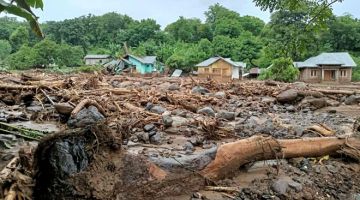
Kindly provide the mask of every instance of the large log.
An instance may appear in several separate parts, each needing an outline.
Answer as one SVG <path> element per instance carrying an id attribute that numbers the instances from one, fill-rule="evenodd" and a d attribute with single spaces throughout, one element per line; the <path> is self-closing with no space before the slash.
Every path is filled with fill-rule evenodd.
<path id="1" fill-rule="evenodd" d="M 312 157 L 318 157 L 328 155 L 332 155 L 340 152 L 358 160 L 360 157 L 360 138 L 344 138 L 332 137 L 314 138 L 292 139 L 275 139 L 271 137 L 253 136 L 253 137 L 222 145 L 218 149 L 215 159 L 204 168 L 201 172 L 202 175 L 213 180 L 218 180 L 227 177 L 237 170 L 243 165 L 255 161 L 267 160 L 281 158 Z"/>

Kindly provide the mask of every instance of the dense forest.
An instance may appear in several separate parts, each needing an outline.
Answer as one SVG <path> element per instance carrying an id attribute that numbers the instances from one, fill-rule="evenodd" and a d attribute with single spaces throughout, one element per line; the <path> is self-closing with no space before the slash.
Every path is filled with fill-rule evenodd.
<path id="1" fill-rule="evenodd" d="M 281 9 L 272 13 L 270 22 L 266 23 L 257 17 L 249 16 L 242 16 L 238 13 L 215 3 L 205 12 L 206 19 L 205 23 L 199 19 L 182 17 L 162 30 L 160 25 L 152 19 L 135 20 L 129 16 L 116 13 L 108 13 L 101 16 L 88 15 L 62 21 L 51 21 L 40 24 L 46 37 L 40 40 L 30 29 L 27 23 L 18 21 L 14 18 L 6 17 L 0 18 L 0 66 L 15 69 L 26 69 L 34 67 L 50 67 L 55 64 L 59 66 L 82 66 L 82 59 L 85 54 L 109 54 L 115 57 L 119 57 L 125 54 L 124 43 L 128 46 L 131 53 L 138 55 L 157 55 L 159 60 L 171 68 L 178 68 L 189 70 L 197 63 L 213 55 L 219 55 L 248 63 L 248 66 L 268 67 L 274 59 L 282 57 L 290 58 L 294 61 L 300 61 L 324 51 L 328 52 L 349 51 L 360 66 L 360 20 L 355 18 L 350 15 L 336 16 L 331 13 L 322 23 L 313 23 L 310 14 L 310 10 L 306 5 L 292 10 Z M 356 69 L 354 79 L 360 78 Z"/>

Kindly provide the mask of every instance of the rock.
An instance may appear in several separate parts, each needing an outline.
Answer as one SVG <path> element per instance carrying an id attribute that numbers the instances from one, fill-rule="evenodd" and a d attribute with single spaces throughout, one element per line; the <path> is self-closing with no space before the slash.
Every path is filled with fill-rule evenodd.
<path id="1" fill-rule="evenodd" d="M 163 123 L 165 126 L 166 127 L 171 127 L 172 126 L 173 120 L 171 116 L 167 115 L 166 115 L 162 117 Z"/>
<path id="2" fill-rule="evenodd" d="M 149 136 L 150 137 L 154 136 L 157 132 L 156 130 L 151 130 L 153 131 L 148 132 Z"/>
<path id="3" fill-rule="evenodd" d="M 319 109 L 327 106 L 328 105 L 325 98 L 312 98 L 314 99 L 310 99 L 308 100 L 309 104 L 317 109 Z"/>
<path id="4" fill-rule="evenodd" d="M 284 195 L 286 194 L 289 186 L 289 184 L 287 180 L 280 179 L 276 180 L 271 186 L 271 189 L 275 192 L 279 194 Z"/>
<path id="5" fill-rule="evenodd" d="M 304 171 L 305 172 L 309 172 L 312 168 L 312 166 L 309 160 L 305 158 L 306 159 L 303 159 L 300 163 L 300 170 Z"/>
<path id="6" fill-rule="evenodd" d="M 261 102 L 266 103 L 270 103 L 268 104 L 273 103 L 274 103 L 276 99 L 272 97 L 263 97 L 261 101 Z"/>
<path id="7" fill-rule="evenodd" d="M 87 126 L 95 124 L 101 121 L 105 120 L 105 117 L 100 113 L 96 107 L 92 106 L 83 109 L 73 117 L 70 118 L 67 123 L 69 127 L 78 128 Z"/>
<path id="8" fill-rule="evenodd" d="M 161 106 L 155 105 L 157 106 L 154 106 L 149 110 L 154 113 L 161 114 L 165 112 L 167 110 Z"/>
<path id="9" fill-rule="evenodd" d="M 288 181 L 288 185 L 292 188 L 296 190 L 296 192 L 298 192 L 302 191 L 303 187 L 302 188 L 302 184 L 299 183 L 294 181 L 290 181 L 289 183 Z"/>
<path id="10" fill-rule="evenodd" d="M 297 82 L 293 83 L 294 86 L 298 88 L 306 88 L 307 86 L 307 84 L 303 82 Z"/>
<path id="11" fill-rule="evenodd" d="M 347 97 L 344 102 L 346 105 L 354 105 L 359 103 L 360 101 L 360 95 L 352 95 L 348 97 Z"/>
<path id="12" fill-rule="evenodd" d="M 195 86 L 192 90 L 192 93 L 195 94 L 195 93 L 202 94 L 202 95 L 210 93 L 211 92 L 207 89 L 203 87 L 199 86 Z"/>
<path id="13" fill-rule="evenodd" d="M 206 115 L 215 117 L 215 113 L 213 109 L 210 107 L 205 107 L 200 109 L 196 112 L 200 114 L 204 114 Z"/>
<path id="14" fill-rule="evenodd" d="M 145 110 L 151 110 L 149 109 L 153 108 L 154 105 L 150 102 L 148 102 L 145 107 Z"/>
<path id="15" fill-rule="evenodd" d="M 187 125 L 189 122 L 189 120 L 183 117 L 177 116 L 173 116 L 172 118 L 171 116 L 172 122 L 172 127 L 179 127 L 185 125 Z"/>
<path id="16" fill-rule="evenodd" d="M 123 81 L 125 82 L 120 82 L 122 83 L 118 84 L 118 87 L 122 88 L 126 88 L 133 85 L 133 82 L 129 81 Z"/>
<path id="17" fill-rule="evenodd" d="M 354 200 L 360 200 L 360 193 L 356 194 L 354 196 Z"/>
<path id="18" fill-rule="evenodd" d="M 138 140 L 143 142 L 145 143 L 149 143 L 150 140 L 149 133 L 145 132 L 138 132 L 134 134 L 137 136 Z"/>
<path id="19" fill-rule="evenodd" d="M 341 103 L 338 101 L 331 99 L 326 99 L 326 103 L 328 106 L 332 106 L 335 107 L 340 105 Z"/>
<path id="20" fill-rule="evenodd" d="M 216 113 L 216 117 L 219 118 L 229 120 L 235 120 L 235 112 L 221 111 L 217 114 Z"/>
<path id="21" fill-rule="evenodd" d="M 194 151 L 194 147 L 193 144 L 189 143 L 191 142 L 186 142 L 183 147 L 184 152 L 185 151 L 188 151 L 193 152 Z"/>
<path id="22" fill-rule="evenodd" d="M 180 90 L 180 87 L 179 86 L 175 84 L 171 84 L 168 88 L 168 90 L 173 91 Z"/>
<path id="23" fill-rule="evenodd" d="M 164 133 L 158 132 L 156 134 L 150 137 L 150 142 L 151 144 L 155 144 L 158 145 L 162 143 L 164 137 L 163 134 Z"/>
<path id="24" fill-rule="evenodd" d="M 284 91 L 279 94 L 276 98 L 278 102 L 283 103 L 290 103 L 294 102 L 297 98 L 298 96 L 298 92 L 294 89 L 291 89 Z"/>
<path id="25" fill-rule="evenodd" d="M 226 93 L 222 91 L 216 93 L 213 95 L 217 98 L 221 99 L 226 98 Z"/>
<path id="26" fill-rule="evenodd" d="M 154 129 L 155 129 L 155 125 L 153 124 L 148 124 L 144 126 L 144 131 L 149 132 Z"/>
<path id="27" fill-rule="evenodd" d="M 295 112 L 295 107 L 291 105 L 287 107 L 286 106 L 286 110 L 289 112 Z"/>
<path id="28" fill-rule="evenodd" d="M 334 173 L 338 173 L 339 171 L 340 170 L 336 167 L 332 165 L 326 165 L 326 169 L 327 168 L 329 172 Z"/>
<path id="29" fill-rule="evenodd" d="M 35 112 L 35 113 L 39 112 L 43 110 L 43 107 L 41 106 L 30 106 L 25 109 L 30 112 Z"/>
<path id="30" fill-rule="evenodd" d="M 70 115 L 74 108 L 73 106 L 68 103 L 57 103 L 53 105 L 55 106 L 54 107 L 58 113 L 66 115 Z"/>

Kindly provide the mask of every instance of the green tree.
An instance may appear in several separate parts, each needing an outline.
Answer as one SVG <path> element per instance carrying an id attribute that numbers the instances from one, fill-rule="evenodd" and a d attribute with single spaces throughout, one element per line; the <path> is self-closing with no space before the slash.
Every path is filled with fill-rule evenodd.
<path id="1" fill-rule="evenodd" d="M 293 62 L 291 58 L 280 58 L 275 60 L 274 59 L 272 66 L 268 69 L 262 71 L 260 75 L 259 79 L 264 80 L 270 79 L 272 80 L 286 82 L 293 82 L 297 80 L 299 75 L 299 70 L 295 67 L 293 66 Z"/>
<path id="2" fill-rule="evenodd" d="M 36 60 L 35 65 L 39 67 L 47 67 L 51 64 L 54 64 L 57 55 L 56 54 L 58 47 L 58 46 L 55 42 L 48 39 L 45 39 L 40 42 L 36 44 L 33 48 L 36 54 Z"/>
<path id="3" fill-rule="evenodd" d="M 11 50 L 11 46 L 10 43 L 6 40 L 0 40 L 0 60 L 6 59 L 5 58 L 9 55 L 10 55 L 12 48 Z"/>
<path id="4" fill-rule="evenodd" d="M 236 39 L 233 39 L 227 36 L 219 35 L 220 36 L 215 36 L 212 43 L 214 56 L 215 55 L 216 55 L 228 58 L 233 57 L 233 56 L 235 53 L 234 52 L 238 46 Z"/>
<path id="5" fill-rule="evenodd" d="M 253 16 L 248 16 L 248 15 L 240 18 L 240 23 L 244 31 L 246 31 L 250 32 L 255 36 L 259 36 L 262 31 L 263 30 L 265 26 L 265 22 L 262 20 L 258 18 Z"/>
<path id="6" fill-rule="evenodd" d="M 56 50 L 56 57 L 55 62 L 58 66 L 62 66 L 73 67 L 80 66 L 83 64 L 83 60 L 84 54 L 82 47 L 78 46 L 71 46 L 67 44 L 61 44 Z"/>
<path id="7" fill-rule="evenodd" d="M 177 40 L 179 40 L 185 42 L 196 42 L 203 38 L 211 39 L 211 32 L 210 27 L 206 24 L 202 24 L 200 19 L 195 18 L 191 19 L 185 19 L 184 17 L 180 17 L 177 21 L 169 25 L 165 28 L 165 31 L 170 33 Z"/>
<path id="8" fill-rule="evenodd" d="M 13 52 L 18 51 L 20 47 L 24 45 L 28 45 L 29 41 L 29 33 L 27 29 L 25 27 L 21 26 L 20 26 L 11 34 L 9 39 L 12 47 Z"/>
<path id="9" fill-rule="evenodd" d="M 262 43 L 255 37 L 251 35 L 249 36 L 244 38 L 239 41 L 239 47 L 237 51 L 235 51 L 239 53 L 238 54 L 237 60 L 239 60 L 247 62 L 254 66 L 258 67 L 258 65 L 254 63 L 254 60 L 258 59 L 260 57 L 262 48 Z"/>
<path id="10" fill-rule="evenodd" d="M 25 45 L 24 45 L 15 53 L 14 53 L 7 57 L 5 62 L 6 62 L 8 66 L 10 66 L 11 69 L 15 69 L 22 70 L 29 69 L 35 66 L 36 62 L 37 56 L 36 52 L 31 48 Z"/>

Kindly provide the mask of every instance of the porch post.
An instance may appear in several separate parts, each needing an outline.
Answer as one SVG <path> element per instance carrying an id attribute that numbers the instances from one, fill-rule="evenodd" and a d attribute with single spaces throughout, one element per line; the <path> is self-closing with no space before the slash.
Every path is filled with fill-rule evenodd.
<path id="1" fill-rule="evenodd" d="M 324 81 L 324 70 L 325 69 L 321 68 L 321 82 Z"/>

